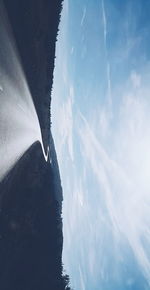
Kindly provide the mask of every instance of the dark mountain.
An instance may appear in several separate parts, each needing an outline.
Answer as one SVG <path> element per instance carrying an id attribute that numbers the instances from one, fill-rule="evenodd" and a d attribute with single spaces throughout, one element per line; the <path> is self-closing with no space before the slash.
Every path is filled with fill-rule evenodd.
<path id="1" fill-rule="evenodd" d="M 51 92 L 53 80 L 53 75 L 55 55 L 55 47 L 62 6 L 62 0 L 4 0 L 3 2 L 8 14 L 9 21 L 11 25 L 16 43 L 20 56 L 22 64 L 37 112 L 39 119 L 45 147 L 47 147 L 49 141 L 50 123 L 50 110 Z"/>
<path id="2" fill-rule="evenodd" d="M 52 86 L 55 54 L 55 47 L 62 4 L 62 0 L 3 0 L 6 9 L 11 27 L 13 31 L 17 47 L 25 74 L 35 106 L 40 123 L 45 148 L 50 145 L 50 158 L 51 162 L 46 163 L 39 142 L 34 143 L 24 154 L 0 184 L 0 290 L 54 290 L 69 289 L 69 275 L 63 276 L 62 257 L 63 238 L 62 231 L 62 219 L 61 215 L 62 203 L 62 191 L 57 158 L 53 141 L 50 131 L 50 115 L 51 93 Z"/>
<path id="3" fill-rule="evenodd" d="M 63 240 L 62 233 L 62 221 L 60 213 L 60 207 L 55 197 L 54 173 L 50 165 L 44 159 L 40 143 L 36 142 L 31 146 L 0 184 L 0 191 L 1 195 L 0 202 L 0 289 L 23 290 L 32 290 L 65 289 L 65 282 L 67 278 L 62 275 L 62 260 L 61 260 Z"/>

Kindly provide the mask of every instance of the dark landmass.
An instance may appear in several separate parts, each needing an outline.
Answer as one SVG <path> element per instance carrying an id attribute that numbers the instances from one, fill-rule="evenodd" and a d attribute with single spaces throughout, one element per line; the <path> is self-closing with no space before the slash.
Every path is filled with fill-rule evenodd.
<path id="1" fill-rule="evenodd" d="M 59 205 L 55 198 L 55 194 L 54 173 L 52 169 L 44 159 L 40 143 L 36 141 L 27 151 L 0 184 L 0 191 L 1 195 L 0 200 L 0 289 L 23 290 L 33 290 L 68 289 L 64 287 L 67 283 L 68 276 L 64 277 L 62 274 L 62 263 L 61 259 L 63 239 L 62 234 L 62 222 Z"/>
<path id="2" fill-rule="evenodd" d="M 45 149 L 49 143 L 50 121 L 50 112 L 51 94 L 53 79 L 53 75 L 55 55 L 55 48 L 58 31 L 58 26 L 59 24 L 63 0 L 3 0 L 12 29 L 23 67 L 26 77 L 36 109 L 40 123 Z"/>
<path id="3" fill-rule="evenodd" d="M 53 140 L 50 130 L 50 109 L 55 53 L 55 46 L 62 5 L 62 0 L 3 0 L 13 32 L 22 64 L 39 119 L 45 148 L 50 145 L 50 162 L 46 163 L 39 142 L 34 143 L 26 152 L 0 184 L 0 290 L 53 290 L 70 289 L 68 275 L 63 276 L 62 255 L 63 240 L 61 211 L 62 209 L 62 190 L 57 159 Z"/>

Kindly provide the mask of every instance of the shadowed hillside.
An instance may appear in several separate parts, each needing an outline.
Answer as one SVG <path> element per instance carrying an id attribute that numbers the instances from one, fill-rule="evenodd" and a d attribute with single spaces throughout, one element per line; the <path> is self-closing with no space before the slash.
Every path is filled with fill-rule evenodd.
<path id="1" fill-rule="evenodd" d="M 61 259 L 63 238 L 62 237 L 62 223 L 59 205 L 55 197 L 55 193 L 54 174 L 50 164 L 45 162 L 42 152 L 40 143 L 36 142 L 23 156 L 5 178 L 0 185 L 0 267 L 0 289 L 23 290 L 31 290 L 65 289 L 65 277 L 62 277 L 62 263 Z"/>
<path id="2" fill-rule="evenodd" d="M 0 290 L 53 290 L 70 289 L 68 285 L 70 277 L 61 275 L 63 271 L 62 262 L 62 251 L 63 243 L 61 211 L 62 207 L 62 191 L 58 165 L 54 144 L 50 131 L 50 115 L 51 93 L 52 86 L 55 54 L 55 46 L 62 5 L 62 0 L 28 0 L 24 1 L 16 0 L 3 0 L 5 6 L 13 33 L 20 58 L 35 106 L 40 123 L 45 148 L 50 145 L 50 160 L 46 164 L 39 142 L 34 143 L 26 152 L 0 184 Z"/>
<path id="3" fill-rule="evenodd" d="M 50 111 L 51 91 L 52 87 L 55 53 L 55 46 L 58 30 L 62 5 L 62 0 L 28 0 L 24 1 L 16 0 L 4 0 L 4 2 L 12 28 L 19 53 L 23 67 L 31 93 L 36 109 L 39 119 L 43 137 L 43 142 L 46 149 L 49 141 L 50 123 Z"/>

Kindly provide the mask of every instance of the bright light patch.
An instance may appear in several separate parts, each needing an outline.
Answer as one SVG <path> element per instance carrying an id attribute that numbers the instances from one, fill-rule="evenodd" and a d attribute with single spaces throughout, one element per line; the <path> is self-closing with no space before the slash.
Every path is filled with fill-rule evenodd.
<path id="1" fill-rule="evenodd" d="M 22 68 L 19 61 L 19 57 L 16 49 L 15 44 L 4 8 L 0 4 L 0 35 L 1 39 L 0 52 L 0 120 L 0 154 L 1 158 L 0 167 L 0 180 L 5 176 L 15 163 L 22 155 L 35 141 L 40 140 L 42 148 L 45 159 L 47 160 L 45 152 L 44 152 L 41 134 L 38 118 L 35 109 L 32 99 Z"/>

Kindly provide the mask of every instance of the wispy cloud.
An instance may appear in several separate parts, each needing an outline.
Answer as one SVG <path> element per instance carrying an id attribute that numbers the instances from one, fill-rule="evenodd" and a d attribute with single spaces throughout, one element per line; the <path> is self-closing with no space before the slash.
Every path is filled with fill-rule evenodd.
<path id="1" fill-rule="evenodd" d="M 131 74 L 130 78 L 134 88 L 139 88 L 141 85 L 141 75 L 134 71 L 132 71 Z"/>
<path id="2" fill-rule="evenodd" d="M 107 20 L 106 16 L 105 5 L 104 0 L 102 0 L 102 10 L 103 26 L 104 42 L 105 49 L 106 53 L 106 65 L 107 77 L 108 93 L 108 101 L 111 106 L 112 100 L 112 96 L 111 81 L 110 64 L 108 55 L 107 42 L 107 36 L 108 32 L 107 25 Z"/>
<path id="3" fill-rule="evenodd" d="M 83 26 L 86 15 L 87 10 L 85 6 L 83 9 L 82 19 L 81 17 L 81 24 L 80 22 L 81 26 Z"/>
<path id="4" fill-rule="evenodd" d="M 145 275 L 150 284 L 150 261 L 149 256 L 150 234 L 150 222 L 149 218 L 150 206 L 150 181 L 149 177 L 150 167 L 150 120 L 149 113 L 150 103 L 149 68 L 143 67 L 139 69 L 138 64 L 140 59 L 136 60 L 136 52 L 133 63 L 132 55 L 141 42 L 141 36 L 130 34 L 130 22 L 126 41 L 122 44 L 121 39 L 124 34 L 123 22 L 129 18 L 125 11 L 123 20 L 117 13 L 118 25 L 116 30 L 116 20 L 113 24 L 114 14 L 111 19 L 110 6 L 114 6 L 111 13 L 115 12 L 114 3 L 101 0 L 100 5 L 101 18 L 100 37 L 102 51 L 95 50 L 97 54 L 101 54 L 104 66 L 101 70 L 101 88 L 95 89 L 95 82 L 92 90 L 90 90 L 89 82 L 92 88 L 91 74 L 82 82 L 80 73 L 77 77 L 73 72 L 74 81 L 68 73 L 67 44 L 67 18 L 70 11 L 66 8 L 66 15 L 57 55 L 58 69 L 54 98 L 55 102 L 52 107 L 56 123 L 55 128 L 55 134 L 56 148 L 58 153 L 65 198 L 63 206 L 64 214 L 63 218 L 64 224 L 64 260 L 68 273 L 72 273 L 71 279 L 76 282 L 77 289 L 86 289 L 87 284 L 93 290 L 94 281 L 101 281 L 107 286 L 111 278 L 129 287 L 134 287 L 136 269 Z M 87 56 L 91 57 L 90 50 L 84 51 L 87 36 L 83 32 L 82 28 L 86 25 L 86 8 L 83 7 L 82 18 L 77 19 L 81 25 L 81 40 L 82 46 L 80 47 L 78 42 L 68 51 L 71 56 L 71 66 L 77 65 L 77 49 L 80 56 L 86 52 Z M 96 106 L 93 98 L 91 107 L 88 96 L 95 90 L 97 95 Z M 74 95 L 78 88 L 74 91 L 73 86 L 75 82 L 80 84 L 79 97 Z M 108 36 L 112 41 L 114 29 L 117 33 L 111 48 L 109 45 Z M 135 270 L 129 269 L 129 273 L 124 273 L 123 267 L 129 265 L 131 269 L 133 262 Z M 116 76 L 116 66 L 122 69 L 121 74 L 118 68 Z M 126 62 L 130 64 L 126 69 Z M 88 284 L 88 280 L 93 283 Z M 108 19 L 112 20 L 110 24 Z M 97 105 L 99 100 L 101 104 Z"/>
<path id="5" fill-rule="evenodd" d="M 150 223 L 149 219 L 150 203 L 149 191 L 150 191 L 149 173 L 150 169 L 150 156 L 149 152 L 150 142 L 150 119 L 148 109 L 150 105 L 148 98 L 148 94 L 150 94 L 150 88 L 141 87 L 141 78 L 139 74 L 131 72 L 129 79 L 131 82 L 130 87 L 122 93 L 117 120 L 118 126 L 107 128 L 113 132 L 106 144 L 102 144 L 97 128 L 92 128 L 90 124 L 84 116 L 80 113 L 81 123 L 79 130 L 79 134 L 82 147 L 82 155 L 85 160 L 88 160 L 91 170 L 96 177 L 99 184 L 99 190 L 103 193 L 104 199 L 104 204 L 99 205 L 107 208 L 106 218 L 110 220 L 114 237 L 118 241 L 126 238 L 140 266 L 143 273 L 150 283 L 150 263 L 148 246 L 150 242 L 150 233 L 149 229 Z M 140 90 L 135 91 L 135 87 Z"/>
<path id="6" fill-rule="evenodd" d="M 74 89 L 70 80 L 68 72 L 68 57 L 69 49 L 67 45 L 67 32 L 68 28 L 69 8 L 69 0 L 64 1 L 62 16 L 61 14 L 60 28 L 61 30 L 60 39 L 57 43 L 56 51 L 57 57 L 58 62 L 55 71 L 54 79 L 54 83 L 58 83 L 60 85 L 53 87 L 52 108 L 52 122 L 53 124 L 52 129 L 54 136 L 58 158 L 61 164 L 62 160 L 61 156 L 63 155 L 64 150 L 67 150 L 69 154 L 69 158 L 73 161 L 74 157 L 73 148 L 73 115 L 74 93 Z M 73 54 L 75 48 L 72 46 L 70 53 Z M 63 56 L 61 55 L 63 50 Z M 62 96 L 62 98 L 59 97 Z M 54 115 L 53 113 L 54 110 Z"/>
<path id="7" fill-rule="evenodd" d="M 71 96 L 72 92 L 72 88 L 70 88 L 70 94 L 64 103 L 61 104 L 58 109 L 57 116 L 59 125 L 58 125 L 57 129 L 57 133 L 59 136 L 60 140 L 58 144 L 59 144 L 59 147 L 57 148 L 59 157 L 62 155 L 64 148 L 67 144 L 67 149 L 71 159 L 73 162 L 74 157 L 73 150 L 73 111 L 72 113 L 73 107 L 73 100 Z"/>
<path id="8" fill-rule="evenodd" d="M 80 265 L 79 266 L 80 279 L 81 283 L 81 290 L 86 290 L 84 280 L 82 271 Z"/>
<path id="9" fill-rule="evenodd" d="M 102 0 L 102 10 L 103 24 L 104 34 L 104 38 L 105 46 L 107 46 L 107 24 L 106 15 L 105 11 L 104 0 Z"/>

